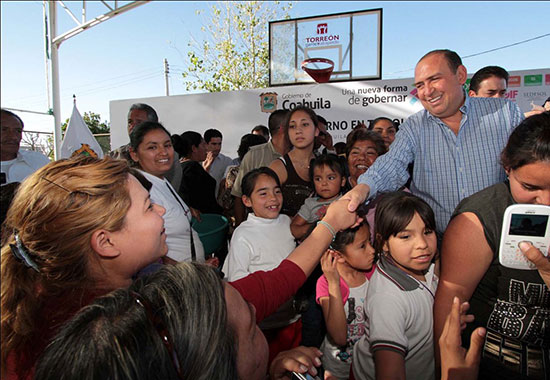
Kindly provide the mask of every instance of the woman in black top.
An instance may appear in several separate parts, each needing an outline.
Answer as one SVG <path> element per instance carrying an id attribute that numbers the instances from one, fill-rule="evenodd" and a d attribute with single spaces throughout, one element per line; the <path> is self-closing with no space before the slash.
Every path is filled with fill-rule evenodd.
<path id="1" fill-rule="evenodd" d="M 277 174 L 282 185 L 283 199 L 283 207 L 280 212 L 291 217 L 295 215 L 303 204 L 305 200 L 313 191 L 313 187 L 309 175 L 309 169 L 310 161 L 315 157 L 313 152 L 315 137 L 319 135 L 318 122 L 315 112 L 309 108 L 300 106 L 295 108 L 289 113 L 286 124 L 287 132 L 292 148 L 290 152 L 284 156 L 272 162 L 270 166 Z"/>
<path id="2" fill-rule="evenodd" d="M 207 149 L 205 141 L 199 133 L 192 131 L 188 131 L 178 135 L 172 135 L 174 148 L 182 158 L 180 161 L 183 173 L 179 193 L 187 205 L 203 213 L 212 213 L 221 214 L 223 210 L 217 203 L 215 194 L 216 180 L 207 173 L 199 162 L 206 160 Z"/>

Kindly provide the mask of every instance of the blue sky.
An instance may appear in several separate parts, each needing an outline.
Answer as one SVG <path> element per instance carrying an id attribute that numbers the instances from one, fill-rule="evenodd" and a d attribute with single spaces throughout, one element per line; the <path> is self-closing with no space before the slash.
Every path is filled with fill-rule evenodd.
<path id="1" fill-rule="evenodd" d="M 72 109 L 72 95 L 76 94 L 78 107 L 81 112 L 92 111 L 101 115 L 102 120 L 109 120 L 109 100 L 165 95 L 165 90 L 162 69 L 163 59 L 167 58 L 171 68 L 170 83 L 170 95 L 186 93 L 180 74 L 186 63 L 187 44 L 191 35 L 200 40 L 202 18 L 194 14 L 197 9 L 208 10 L 208 2 L 153 1 L 92 28 L 63 43 L 59 51 L 60 65 L 61 115 L 63 120 L 69 117 Z M 425 53 L 436 48 L 448 48 L 466 56 L 550 33 L 550 27 L 544 15 L 550 14 L 550 2 L 389 2 L 385 1 L 321 2 L 304 1 L 295 3 L 289 15 L 294 18 L 349 11 L 379 8 L 383 8 L 383 54 L 382 79 L 412 77 L 415 63 Z M 42 1 L 1 1 L 1 106 L 6 107 L 44 112 L 48 110 L 45 75 Z M 545 68 L 550 67 L 550 36 L 533 41 L 463 60 L 470 74 L 484 66 L 496 64 L 510 70 Z M 53 117 L 19 113 L 25 122 L 27 130 L 53 130 Z M 58 7 L 59 33 L 75 26 L 68 15 Z M 96 16 L 107 10 L 99 2 L 88 1 L 88 16 Z M 76 16 L 80 15 L 80 2 L 66 2 Z"/>

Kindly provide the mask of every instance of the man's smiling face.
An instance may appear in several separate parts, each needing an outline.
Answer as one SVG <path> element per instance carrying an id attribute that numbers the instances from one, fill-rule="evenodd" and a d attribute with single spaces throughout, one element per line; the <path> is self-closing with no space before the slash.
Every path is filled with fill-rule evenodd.
<path id="1" fill-rule="evenodd" d="M 418 97 L 426 110 L 435 116 L 442 119 L 453 116 L 458 112 L 464 101 L 463 85 L 466 80 L 467 74 L 464 66 L 459 66 L 455 74 L 452 70 L 443 54 L 434 53 L 421 60 L 417 65 L 415 71 L 415 86 L 418 92 Z"/>

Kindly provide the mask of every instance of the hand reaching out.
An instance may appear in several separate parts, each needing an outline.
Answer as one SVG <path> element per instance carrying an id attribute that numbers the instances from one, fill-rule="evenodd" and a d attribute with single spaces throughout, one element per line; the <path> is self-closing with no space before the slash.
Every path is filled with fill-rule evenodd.
<path id="1" fill-rule="evenodd" d="M 291 372 L 304 373 L 308 373 L 313 376 L 317 376 L 317 371 L 316 366 L 320 366 L 321 362 L 320 358 L 322 354 L 318 348 L 300 346 L 290 350 L 280 352 L 274 359 L 271 364 L 269 372 L 271 380 L 291 379 Z"/>
<path id="2" fill-rule="evenodd" d="M 337 231 L 341 231 L 346 229 L 350 227 L 355 224 L 358 224 L 362 219 L 358 221 L 358 219 L 355 212 L 349 210 L 349 200 L 341 198 L 342 199 L 332 202 L 328 208 L 323 220 L 327 222 Z"/>
<path id="3" fill-rule="evenodd" d="M 441 380 L 476 380 L 478 374 L 481 350 L 483 345 L 484 337 L 486 332 L 484 328 L 478 328 L 472 333 L 470 347 L 467 351 L 461 345 L 461 330 L 465 327 L 465 323 L 473 320 L 473 316 L 464 314 L 469 307 L 467 302 L 460 304 L 458 297 L 454 297 L 451 311 L 449 315 L 447 316 L 442 334 L 439 340 L 439 344 L 441 355 Z"/>
<path id="4" fill-rule="evenodd" d="M 351 212 L 355 212 L 358 206 L 366 200 L 369 194 L 370 189 L 367 185 L 363 184 L 358 184 L 353 188 L 345 194 L 344 194 L 340 200 L 349 200 L 348 209 Z"/>

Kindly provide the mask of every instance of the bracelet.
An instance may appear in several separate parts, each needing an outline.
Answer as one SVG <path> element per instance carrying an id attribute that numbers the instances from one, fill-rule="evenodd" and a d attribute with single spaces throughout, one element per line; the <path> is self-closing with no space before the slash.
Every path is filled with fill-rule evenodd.
<path id="1" fill-rule="evenodd" d="M 322 220 L 321 220 L 317 222 L 318 226 L 320 224 L 326 227 L 332 235 L 332 241 L 333 243 L 336 237 L 336 232 L 334 228 L 327 222 Z"/>

